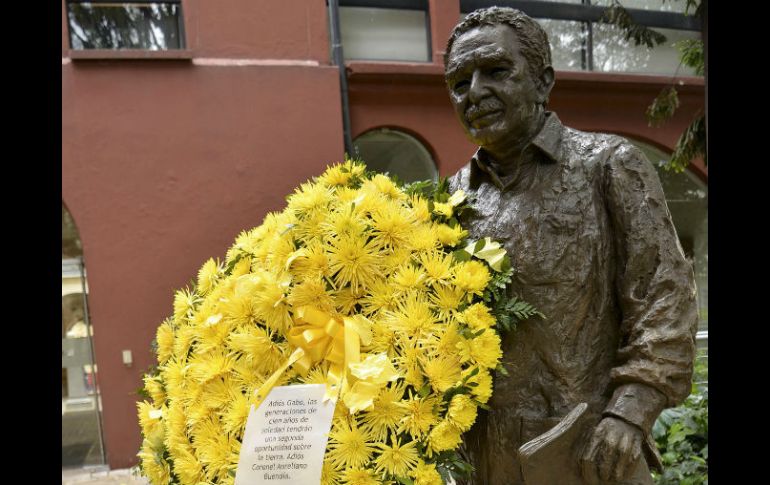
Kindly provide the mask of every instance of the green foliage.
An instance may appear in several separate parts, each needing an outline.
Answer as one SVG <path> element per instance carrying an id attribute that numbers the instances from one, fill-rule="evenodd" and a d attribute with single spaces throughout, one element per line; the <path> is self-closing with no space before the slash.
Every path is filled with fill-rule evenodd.
<path id="1" fill-rule="evenodd" d="M 520 321 L 525 320 L 533 316 L 539 316 L 545 320 L 546 316 L 527 303 L 518 299 L 515 295 L 509 299 L 500 299 L 495 301 L 492 312 L 501 328 L 507 331 L 513 330 Z"/>
<path id="2" fill-rule="evenodd" d="M 676 43 L 676 46 L 680 52 L 680 57 L 682 64 L 692 68 L 695 71 L 696 75 L 703 76 L 705 73 L 705 58 L 703 41 L 699 39 L 686 39 Z"/>
<path id="3" fill-rule="evenodd" d="M 708 485 L 708 399 L 707 368 L 706 364 L 698 364 L 695 369 L 692 393 L 681 406 L 663 411 L 653 427 L 652 433 L 662 457 L 664 466 L 664 474 L 653 473 L 656 485 Z"/>
<path id="4" fill-rule="evenodd" d="M 655 127 L 661 126 L 672 117 L 675 111 L 680 105 L 677 91 L 673 85 L 662 90 L 648 107 L 646 111 L 646 115 L 649 125 Z"/>
<path id="5" fill-rule="evenodd" d="M 628 41 L 632 39 L 637 46 L 643 44 L 650 48 L 665 42 L 667 38 L 662 34 L 645 26 L 636 24 L 631 17 L 627 10 L 616 0 L 611 4 L 606 10 L 602 18 L 603 22 L 614 25 L 621 29 L 625 32 L 625 40 Z"/>
<path id="6" fill-rule="evenodd" d="M 669 170 L 679 173 L 683 172 L 691 160 L 699 156 L 703 157 L 705 163 L 707 166 L 706 140 L 705 115 L 702 115 L 695 119 L 682 134 L 677 142 L 675 149 L 670 159 L 664 167 L 664 169 Z"/>
<path id="7" fill-rule="evenodd" d="M 707 166 L 705 115 L 700 115 L 694 120 L 680 137 L 670 159 L 663 168 L 678 173 L 683 172 L 692 160 L 701 156 Z M 676 88 L 673 84 L 663 89 L 648 107 L 646 111 L 646 117 L 650 126 L 659 127 L 672 118 L 680 104 Z M 688 39 L 677 43 L 676 45 L 680 52 L 680 63 L 693 69 L 696 75 L 703 76 L 705 72 L 705 60 L 704 45 L 702 39 Z M 687 0 L 685 13 L 689 14 L 692 9 L 695 15 L 702 15 L 702 3 L 698 0 Z M 629 29 L 633 30 L 634 26 L 629 26 L 623 23 L 631 18 L 614 23 L 627 30 L 627 39 L 629 34 Z M 616 0 L 613 5 L 609 10 L 617 7 L 620 3 Z"/>

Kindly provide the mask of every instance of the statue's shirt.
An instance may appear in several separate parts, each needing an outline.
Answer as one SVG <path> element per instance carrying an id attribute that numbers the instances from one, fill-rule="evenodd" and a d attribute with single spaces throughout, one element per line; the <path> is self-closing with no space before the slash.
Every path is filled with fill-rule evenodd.
<path id="1" fill-rule="evenodd" d="M 463 189 L 472 199 L 473 211 L 462 216 L 472 238 L 490 237 L 504 244 L 516 272 L 510 290 L 545 314 L 546 319 L 533 318 L 521 324 L 503 340 L 503 362 L 510 375 L 496 377 L 491 409 L 526 418 L 550 418 L 564 416 L 579 402 L 586 402 L 597 415 L 609 409 L 648 430 L 663 406 L 675 406 L 689 394 L 697 317 L 692 267 L 681 250 L 656 171 L 640 150 L 619 136 L 581 132 L 562 125 L 555 113 L 548 113 L 543 128 L 532 143 L 538 150 L 535 162 L 524 167 L 504 185 L 480 148 L 469 163 L 450 179 L 451 190 Z M 630 384 L 629 392 L 617 392 L 618 387 Z"/>

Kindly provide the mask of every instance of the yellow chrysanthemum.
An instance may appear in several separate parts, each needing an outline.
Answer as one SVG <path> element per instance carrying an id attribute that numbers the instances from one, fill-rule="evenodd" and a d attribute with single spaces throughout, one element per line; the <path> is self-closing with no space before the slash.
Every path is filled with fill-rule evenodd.
<path id="1" fill-rule="evenodd" d="M 142 401 L 137 403 L 139 422 L 142 432 L 146 437 L 160 433 L 162 436 L 163 430 L 163 424 L 161 421 L 163 413 L 162 409 L 155 408 L 153 405 L 146 401 Z"/>
<path id="2" fill-rule="evenodd" d="M 255 301 L 253 296 L 249 294 L 241 294 L 235 293 L 228 298 L 227 301 L 222 302 L 220 309 L 223 316 L 229 323 L 233 329 L 239 329 L 252 327 L 256 324 L 258 317 Z"/>
<path id="3" fill-rule="evenodd" d="M 442 216 L 448 218 L 452 217 L 453 213 L 453 207 L 449 203 L 445 203 L 435 202 L 433 212 Z"/>
<path id="4" fill-rule="evenodd" d="M 460 328 L 457 322 L 452 321 L 449 323 L 441 327 L 441 332 L 436 335 L 437 338 L 426 343 L 426 348 L 430 351 L 430 355 L 455 355 L 457 352 L 457 343 L 461 341 Z"/>
<path id="5" fill-rule="evenodd" d="M 333 193 L 328 187 L 321 184 L 305 183 L 296 189 L 292 195 L 287 198 L 287 209 L 294 212 L 301 217 L 307 214 L 308 212 L 326 207 L 332 200 Z"/>
<path id="6" fill-rule="evenodd" d="M 290 290 L 287 299 L 288 303 L 295 308 L 311 305 L 323 311 L 331 311 L 334 307 L 334 301 L 331 295 L 327 292 L 326 283 L 318 277 L 311 279 L 307 279 L 293 286 Z"/>
<path id="7" fill-rule="evenodd" d="M 233 366 L 233 358 L 220 350 L 219 352 L 214 352 L 207 354 L 194 354 L 189 361 L 188 374 L 190 378 L 201 384 L 213 379 L 220 377 L 230 372 Z"/>
<path id="8" fill-rule="evenodd" d="M 367 316 L 371 317 L 385 310 L 394 310 L 397 306 L 397 292 L 395 287 L 387 280 L 383 278 L 376 278 L 368 289 L 367 294 L 361 300 L 362 309 Z"/>
<path id="9" fill-rule="evenodd" d="M 372 438 L 381 441 L 387 438 L 388 434 L 394 432 L 405 413 L 404 409 L 398 405 L 404 393 L 405 387 L 404 382 L 393 383 L 381 390 L 372 407 L 361 413 L 361 420 L 365 429 L 370 432 Z"/>
<path id="10" fill-rule="evenodd" d="M 219 279 L 222 275 L 223 266 L 212 258 L 211 258 L 205 262 L 198 272 L 197 287 L 197 292 L 201 295 L 207 295 L 214 287 Z"/>
<path id="11" fill-rule="evenodd" d="M 381 194 L 389 198 L 397 200 L 402 200 L 406 198 L 406 196 L 390 178 L 382 174 L 378 174 L 365 182 L 362 187 L 362 190 L 369 191 Z"/>
<path id="12" fill-rule="evenodd" d="M 173 319 L 177 325 L 181 325 L 187 321 L 196 307 L 201 301 L 200 295 L 188 289 L 183 289 L 175 292 L 173 305 L 174 313 Z"/>
<path id="13" fill-rule="evenodd" d="M 342 467 L 361 467 L 367 464 L 375 450 L 371 436 L 365 429 L 359 428 L 355 418 L 347 420 L 340 420 L 334 423 L 329 435 L 327 457 L 337 468 Z"/>
<path id="14" fill-rule="evenodd" d="M 217 350 L 222 348 L 223 343 L 227 339 L 234 327 L 234 322 L 225 318 L 222 312 L 212 314 L 197 326 L 197 347 L 196 349 L 198 353 L 206 353 Z"/>
<path id="15" fill-rule="evenodd" d="M 344 315 L 349 315 L 355 312 L 356 307 L 360 304 L 365 294 L 363 288 L 354 289 L 349 286 L 343 288 L 340 290 L 333 293 L 335 303 L 335 307 L 338 312 Z"/>
<path id="16" fill-rule="evenodd" d="M 451 254 L 446 254 L 440 251 L 433 251 L 424 253 L 419 256 L 419 260 L 427 275 L 428 282 L 433 285 L 438 284 L 447 284 L 450 280 L 452 276 L 452 270 L 453 258 Z"/>
<path id="17" fill-rule="evenodd" d="M 144 376 L 143 380 L 144 382 L 144 388 L 153 400 L 154 405 L 159 407 L 165 402 L 166 396 L 165 389 L 159 376 L 152 376 L 148 374 Z"/>
<path id="18" fill-rule="evenodd" d="M 488 284 L 491 278 L 489 271 L 484 263 L 474 260 L 462 262 L 453 267 L 454 284 L 459 288 L 465 291 L 469 294 L 476 295 L 481 295 Z"/>
<path id="19" fill-rule="evenodd" d="M 175 340 L 173 344 L 173 355 L 179 359 L 185 360 L 197 334 L 197 328 L 190 326 L 182 326 L 184 327 L 177 328 L 175 332 Z"/>
<path id="20" fill-rule="evenodd" d="M 404 377 L 406 383 L 418 389 L 422 388 L 425 383 L 425 379 L 419 362 L 419 358 L 416 351 L 410 355 L 405 352 L 405 353 L 399 356 L 399 365 L 398 367 L 399 371 Z"/>
<path id="21" fill-rule="evenodd" d="M 414 479 L 414 485 L 444 485 L 444 482 L 436 468 L 435 463 L 426 463 L 420 459 L 416 466 L 409 475 Z"/>
<path id="22" fill-rule="evenodd" d="M 445 224 L 436 224 L 435 229 L 438 239 L 444 246 L 453 247 L 457 246 L 468 234 L 468 232 L 458 225 L 452 226 Z"/>
<path id="23" fill-rule="evenodd" d="M 461 442 L 461 431 L 454 424 L 447 420 L 442 421 L 431 430 L 428 439 L 429 448 L 434 451 L 438 452 L 456 448 Z"/>
<path id="24" fill-rule="evenodd" d="M 253 253 L 255 248 L 258 246 L 264 236 L 263 231 L 260 231 L 258 227 L 250 230 L 244 230 L 236 237 L 234 245 L 228 251 L 227 262 L 231 261 L 240 254 L 247 253 Z"/>
<path id="25" fill-rule="evenodd" d="M 158 328 L 156 332 L 157 354 L 159 364 L 163 364 L 173 355 L 174 335 L 174 331 L 170 322 L 167 318 Z"/>
<path id="26" fill-rule="evenodd" d="M 226 408 L 222 418 L 223 429 L 228 433 L 240 436 L 245 428 L 246 423 L 250 410 L 251 405 L 246 395 L 240 392 L 234 394 L 230 402 L 226 403 Z"/>
<path id="27" fill-rule="evenodd" d="M 467 384 L 476 384 L 471 386 L 471 391 L 476 400 L 482 403 L 487 403 L 491 397 L 493 390 L 493 382 L 492 377 L 489 371 L 485 369 L 474 366 L 463 371 L 463 377 L 469 376 L 475 369 L 478 369 L 478 373 L 473 376 L 468 378 Z"/>
<path id="28" fill-rule="evenodd" d="M 359 237 L 341 236 L 330 240 L 328 251 L 329 257 L 329 267 L 334 276 L 335 284 L 340 288 L 349 284 L 355 290 L 362 286 L 366 287 L 378 272 L 378 263 L 380 259 L 379 251 L 376 244 L 367 241 L 363 238 Z"/>
<path id="29" fill-rule="evenodd" d="M 418 291 L 425 289 L 425 285 L 427 276 L 424 270 L 418 266 L 407 264 L 398 268 L 392 278 L 391 284 L 394 284 L 402 292 Z"/>
<path id="30" fill-rule="evenodd" d="M 443 393 L 451 387 L 455 385 L 460 378 L 461 374 L 461 367 L 460 362 L 455 355 L 450 354 L 435 357 L 426 361 L 423 365 L 425 374 L 430 382 L 432 387 L 437 391 Z"/>
<path id="31" fill-rule="evenodd" d="M 459 429 L 462 431 L 467 431 L 472 425 L 475 422 L 477 414 L 477 406 L 473 403 L 468 395 L 462 394 L 456 394 L 452 399 L 447 410 L 447 419 Z"/>
<path id="32" fill-rule="evenodd" d="M 251 268 L 251 258 L 248 256 L 244 256 L 234 265 L 230 276 L 236 278 L 243 275 L 248 274 Z"/>
<path id="33" fill-rule="evenodd" d="M 313 240 L 308 243 L 305 247 L 298 250 L 299 254 L 292 264 L 292 269 L 298 279 L 302 280 L 306 279 L 321 278 L 331 276 L 328 256 L 326 253 L 324 245 L 321 241 Z"/>
<path id="34" fill-rule="evenodd" d="M 233 448 L 237 447 L 235 438 L 225 433 L 218 419 L 214 416 L 209 416 L 208 419 L 203 420 L 193 427 L 192 434 L 194 438 L 194 447 L 199 460 L 204 465 L 206 480 L 211 481 L 219 481 L 228 476 L 232 460 Z"/>
<path id="35" fill-rule="evenodd" d="M 410 398 L 399 404 L 405 409 L 405 414 L 401 421 L 398 432 L 407 432 L 416 440 L 421 440 L 432 427 L 439 422 L 439 417 L 437 413 L 438 405 L 438 398 L 431 396 L 427 396 L 423 398 L 413 395 L 410 390 Z"/>
<path id="36" fill-rule="evenodd" d="M 395 329 L 386 324 L 374 324 L 372 331 L 372 340 L 370 345 L 365 347 L 366 351 L 374 353 L 387 353 L 389 357 L 395 357 L 397 353 L 396 348 L 397 337 Z M 384 317 L 381 319 L 376 319 L 375 322 L 383 321 Z"/>
<path id="37" fill-rule="evenodd" d="M 500 338 L 493 330 L 489 329 L 479 335 L 470 339 L 463 338 L 458 342 L 457 347 L 459 351 L 461 363 L 470 362 L 485 368 L 495 368 L 502 356 L 502 351 L 500 347 Z"/>
<path id="38" fill-rule="evenodd" d="M 413 230 L 414 222 L 407 210 L 399 204 L 394 203 L 390 203 L 380 207 L 372 213 L 371 221 L 373 241 L 380 247 L 389 249 L 401 246 L 408 241 Z"/>
<path id="39" fill-rule="evenodd" d="M 366 230 L 367 220 L 362 212 L 351 205 L 347 205 L 328 213 L 325 220 L 318 225 L 323 232 L 323 235 L 328 238 L 342 236 L 357 238 Z"/>
<path id="40" fill-rule="evenodd" d="M 170 480 L 170 465 L 163 459 L 161 454 L 151 448 L 148 440 L 144 440 L 141 450 L 138 454 L 144 474 L 148 477 L 152 485 L 167 485 Z"/>
<path id="41" fill-rule="evenodd" d="M 165 384 L 166 392 L 170 400 L 176 400 L 182 397 L 184 391 L 184 387 L 186 368 L 185 364 L 178 359 L 171 359 L 164 364 L 160 369 L 160 374 Z"/>
<path id="42" fill-rule="evenodd" d="M 260 320 L 269 328 L 274 331 L 283 333 L 291 324 L 290 306 L 286 300 L 286 296 L 285 292 L 288 285 L 274 277 L 268 279 L 262 287 L 260 292 L 255 295 L 254 300 L 254 306 L 255 312 Z"/>
<path id="43" fill-rule="evenodd" d="M 322 364 L 315 366 L 304 376 L 300 378 L 301 382 L 308 384 L 327 384 L 327 377 L 329 368 L 329 364 L 322 363 Z"/>
<path id="44" fill-rule="evenodd" d="M 490 328 L 494 326 L 496 322 L 495 318 L 490 312 L 489 308 L 483 303 L 479 302 L 468 306 L 464 311 L 459 314 L 459 320 L 474 330 L 478 330 Z"/>
<path id="45" fill-rule="evenodd" d="M 408 243 L 394 248 L 388 251 L 384 252 L 381 262 L 381 266 L 383 269 L 382 274 L 383 278 L 388 278 L 400 268 L 400 267 L 412 264 L 413 258 L 412 249 Z"/>
<path id="46" fill-rule="evenodd" d="M 429 208 L 428 200 L 418 194 L 414 194 L 409 198 L 409 202 L 413 216 L 415 220 L 421 222 L 425 222 L 430 221 L 431 214 Z"/>
<path id="47" fill-rule="evenodd" d="M 430 225 L 425 224 L 415 227 L 408 245 L 413 251 L 420 252 L 429 251 L 440 248 L 441 244 L 435 232 Z"/>
<path id="48" fill-rule="evenodd" d="M 341 475 L 340 471 L 334 468 L 330 461 L 324 461 L 322 465 L 321 476 L 321 485 L 340 485 Z"/>
<path id="49" fill-rule="evenodd" d="M 174 455 L 174 464 L 173 466 L 174 472 L 184 484 L 194 484 L 204 481 L 204 476 L 203 464 L 198 460 L 193 451 L 192 447 L 176 446 L 173 451 Z"/>
<path id="50" fill-rule="evenodd" d="M 355 467 L 345 469 L 342 473 L 342 478 L 346 485 L 381 485 L 381 483 L 376 477 L 372 470 Z"/>
<path id="51" fill-rule="evenodd" d="M 208 381 L 202 384 L 201 390 L 202 392 L 201 403 L 209 408 L 219 410 L 235 400 L 237 396 L 241 396 L 241 388 L 231 380 L 227 374 L 225 377 L 219 377 Z"/>
<path id="52" fill-rule="evenodd" d="M 397 310 L 383 312 L 383 322 L 393 327 L 397 332 L 401 332 L 410 337 L 425 338 L 439 331 L 438 324 L 429 304 L 420 293 L 412 293 L 403 301 L 399 303 Z"/>
<path id="53" fill-rule="evenodd" d="M 397 476 L 405 476 L 416 466 L 418 459 L 418 454 L 415 441 L 410 441 L 402 445 L 396 435 L 391 435 L 391 446 L 384 443 L 378 443 L 380 454 L 375 460 L 376 467 L 375 471 L 385 474 L 386 473 Z"/>
<path id="54" fill-rule="evenodd" d="M 437 286 L 430 295 L 430 299 L 436 310 L 439 318 L 443 321 L 449 321 L 455 313 L 456 310 L 463 300 L 464 294 L 462 291 L 452 286 L 446 285 L 448 286 Z"/>
<path id="55" fill-rule="evenodd" d="M 327 168 L 325 172 L 320 176 L 318 178 L 318 182 L 330 187 L 343 186 L 347 184 L 354 176 L 353 172 L 349 169 L 353 166 L 349 162 L 345 164 L 337 163 Z"/>

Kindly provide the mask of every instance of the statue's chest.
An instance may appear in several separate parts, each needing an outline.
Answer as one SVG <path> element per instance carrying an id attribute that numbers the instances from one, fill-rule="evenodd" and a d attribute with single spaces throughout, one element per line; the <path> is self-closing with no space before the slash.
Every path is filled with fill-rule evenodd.
<path id="1" fill-rule="evenodd" d="M 594 259 L 607 251 L 602 236 L 606 223 L 606 213 L 600 191 L 588 180 L 570 180 L 568 184 L 558 177 L 554 180 L 546 180 L 525 191 L 502 191 L 492 184 L 483 183 L 475 193 L 474 212 L 465 221 L 473 238 L 489 236 L 503 243 L 522 282 L 532 284 L 566 283 L 588 274 Z"/>

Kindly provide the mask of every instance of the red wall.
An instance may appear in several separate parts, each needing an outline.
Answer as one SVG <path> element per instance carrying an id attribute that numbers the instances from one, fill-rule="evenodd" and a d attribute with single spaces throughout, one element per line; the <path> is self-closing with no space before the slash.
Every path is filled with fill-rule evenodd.
<path id="1" fill-rule="evenodd" d="M 189 60 L 74 60 L 62 63 L 62 197 L 80 230 L 88 276 L 90 309 L 103 405 L 103 420 L 109 464 L 113 469 L 132 466 L 140 443 L 135 406 L 142 371 L 155 361 L 149 347 L 158 323 L 172 311 L 173 290 L 184 286 L 208 257 L 223 255 L 241 229 L 257 226 L 268 211 L 281 209 L 294 187 L 344 155 L 338 72 L 327 64 L 324 2 L 305 0 L 285 2 L 243 1 L 185 2 L 188 43 L 195 58 L 242 59 L 291 59 L 322 62 L 321 67 L 279 66 L 203 66 Z M 133 350 L 134 365 L 129 368 L 122 364 L 122 350 Z"/>

